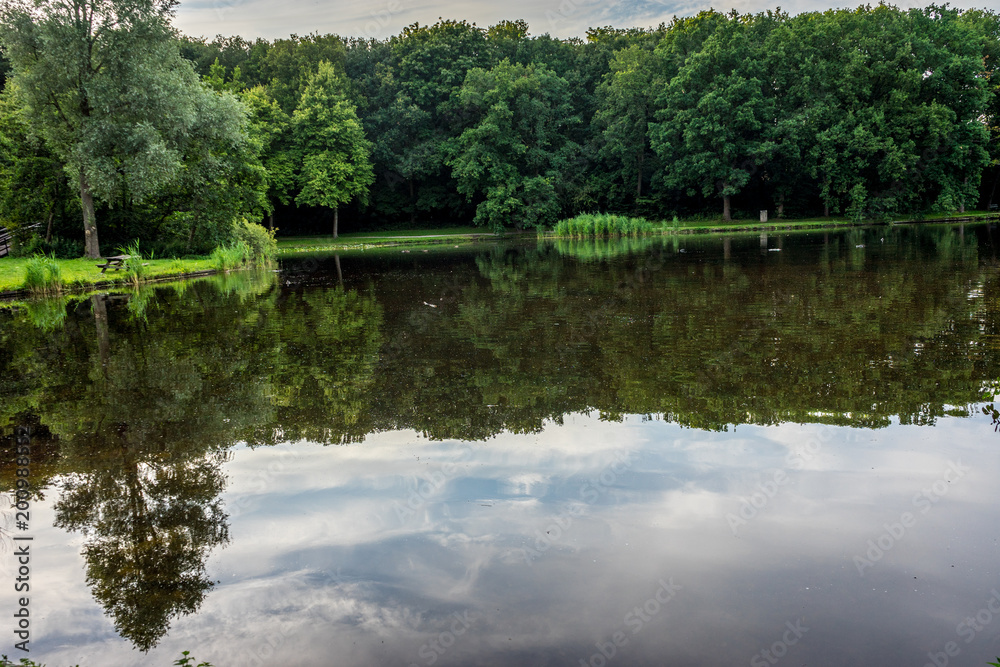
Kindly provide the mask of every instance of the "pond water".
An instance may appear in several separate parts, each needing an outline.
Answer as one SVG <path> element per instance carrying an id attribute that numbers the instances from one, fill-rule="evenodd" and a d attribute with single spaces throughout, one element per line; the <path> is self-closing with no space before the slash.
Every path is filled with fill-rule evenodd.
<path id="1" fill-rule="evenodd" d="M 218 667 L 266 665 L 984 665 L 1000 653 L 1000 439 L 992 406 L 1000 378 L 999 232 L 983 226 L 874 228 L 840 233 L 506 244 L 293 257 L 277 273 L 241 274 L 116 296 L 38 302 L 0 313 L 1 488 L 12 500 L 18 480 L 16 435 L 28 436 L 29 522 L 3 512 L 1 652 L 15 657 L 17 550 L 30 544 L 30 657 L 51 666 L 171 665 L 184 649 Z"/>

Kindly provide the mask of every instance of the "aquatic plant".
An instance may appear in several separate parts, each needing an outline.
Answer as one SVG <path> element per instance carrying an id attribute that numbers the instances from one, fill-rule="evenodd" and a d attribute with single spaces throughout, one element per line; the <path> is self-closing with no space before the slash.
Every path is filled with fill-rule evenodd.
<path id="1" fill-rule="evenodd" d="M 210 258 L 216 269 L 220 271 L 230 271 L 252 262 L 252 252 L 249 246 L 243 241 L 236 241 L 238 242 L 217 247 L 213 251 Z"/>
<path id="2" fill-rule="evenodd" d="M 644 218 L 632 217 L 613 214 L 594 214 L 584 213 L 571 218 L 559 221 L 554 228 L 554 234 L 559 237 L 570 238 L 602 237 L 609 236 L 635 236 L 656 234 L 663 232 L 663 226 L 649 221 Z"/>

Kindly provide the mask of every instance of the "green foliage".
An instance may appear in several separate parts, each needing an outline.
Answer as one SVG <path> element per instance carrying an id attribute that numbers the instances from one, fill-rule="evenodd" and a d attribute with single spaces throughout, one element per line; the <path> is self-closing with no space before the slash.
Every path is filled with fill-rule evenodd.
<path id="1" fill-rule="evenodd" d="M 25 276 L 22 288 L 38 294 L 44 294 L 57 293 L 61 290 L 63 285 L 60 266 L 53 256 L 37 255 L 28 260 L 25 266 Z"/>
<path id="2" fill-rule="evenodd" d="M 247 248 L 249 264 L 265 267 L 270 266 L 274 263 L 278 248 L 274 233 L 257 224 L 242 220 L 236 224 L 234 232 L 236 242 L 243 245 Z"/>
<path id="3" fill-rule="evenodd" d="M 497 230 L 512 225 L 520 229 L 554 224 L 564 206 L 559 195 L 570 176 L 570 168 L 580 147 L 568 138 L 563 130 L 580 122 L 573 112 L 568 82 L 543 65 L 516 65 L 505 60 L 490 70 L 478 68 L 469 70 L 459 96 L 464 112 L 475 120 L 449 148 L 449 162 L 460 191 L 470 200 L 477 197 L 485 199 L 476 209 L 475 223 Z"/>
<path id="4" fill-rule="evenodd" d="M 662 233 L 664 228 L 662 224 L 653 223 L 645 219 L 612 214 L 581 214 L 571 218 L 562 220 L 557 223 L 554 229 L 554 234 L 559 237 L 576 238 L 614 236 L 638 236 Z"/>
<path id="5" fill-rule="evenodd" d="M 149 274 L 148 265 L 143 262 L 143 258 L 138 241 L 134 241 L 126 246 L 118 248 L 118 254 L 127 256 L 122 265 L 126 280 L 137 286 L 146 280 Z"/>
<path id="6" fill-rule="evenodd" d="M 370 161 L 371 147 L 357 118 L 354 106 L 347 101 L 343 91 L 346 84 L 331 63 L 321 62 L 317 74 L 310 79 L 292 119 L 292 128 L 297 153 L 301 159 L 301 167 L 298 173 L 298 183 L 301 189 L 295 201 L 299 204 L 335 209 L 356 198 L 363 203 L 367 202 L 368 190 L 375 179 Z"/>
<path id="7" fill-rule="evenodd" d="M 182 651 L 182 657 L 178 659 L 173 663 L 175 667 L 212 667 L 211 663 L 207 662 L 203 662 L 195 664 L 195 659 L 190 656 L 190 651 Z"/>
<path id="8" fill-rule="evenodd" d="M 32 8 L 17 2 L 7 3 L 0 18 L 0 38 L 13 68 L 18 100 L 32 123 L 32 133 L 42 137 L 46 146 L 62 165 L 66 176 L 81 196 L 88 258 L 100 256 L 94 201 L 141 208 L 152 205 L 155 211 L 145 210 L 146 219 L 170 219 L 156 230 L 158 235 L 185 238 L 189 249 L 199 233 L 211 236 L 213 228 L 227 229 L 234 216 L 254 207 L 257 182 L 263 179 L 253 153 L 245 148 L 243 109 L 230 93 L 219 94 L 206 87 L 180 55 L 170 22 L 174 0 L 81 0 L 77 4 L 43 0 Z M 79 20 L 82 11 L 89 19 Z"/>
<path id="9" fill-rule="evenodd" d="M 217 270 L 222 271 L 230 271 L 241 267 L 252 262 L 252 256 L 250 247 L 244 241 L 238 241 L 234 243 L 221 246 L 214 249 L 210 257 L 211 261 Z"/>
<path id="10" fill-rule="evenodd" d="M 62 327 L 67 314 L 67 304 L 65 300 L 58 298 L 40 298 L 32 299 L 26 306 L 28 316 L 33 326 L 44 332 L 52 332 Z"/>

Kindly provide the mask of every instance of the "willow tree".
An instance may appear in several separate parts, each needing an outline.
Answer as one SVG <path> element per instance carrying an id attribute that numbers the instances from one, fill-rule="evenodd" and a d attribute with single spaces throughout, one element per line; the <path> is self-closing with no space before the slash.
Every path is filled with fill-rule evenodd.
<path id="1" fill-rule="evenodd" d="M 3 0 L 0 18 L 0 41 L 11 63 L 21 103 L 32 124 L 31 131 L 43 138 L 78 188 L 82 207 L 87 258 L 100 257 L 94 200 L 112 204 L 141 201 L 171 182 L 182 169 L 183 155 L 176 145 L 197 121 L 199 95 L 206 93 L 189 63 L 181 59 L 170 22 L 177 0 Z"/>

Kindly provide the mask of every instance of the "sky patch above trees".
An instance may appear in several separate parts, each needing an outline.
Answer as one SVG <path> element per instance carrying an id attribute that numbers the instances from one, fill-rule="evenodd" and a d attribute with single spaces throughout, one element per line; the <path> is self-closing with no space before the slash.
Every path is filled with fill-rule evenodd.
<path id="1" fill-rule="evenodd" d="M 559 38 L 584 37 L 588 27 L 611 25 L 621 28 L 655 26 L 676 16 L 690 16 L 711 8 L 724 13 L 732 9 L 745 13 L 754 13 L 777 7 L 792 14 L 836 8 L 854 8 L 859 2 L 831 2 L 827 0 L 788 0 L 779 3 L 760 0 L 726 0 L 722 2 L 707 0 L 627 0 L 615 2 L 596 0 L 515 0 L 504 3 L 412 0 L 336 0 L 320 3 L 309 0 L 290 0 L 276 4 L 271 0 L 187 0 L 178 9 L 175 25 L 187 34 L 211 37 L 217 34 L 274 39 L 294 33 L 329 32 L 360 37 L 383 39 L 399 33 L 404 27 L 413 23 L 432 24 L 440 17 L 461 17 L 484 27 L 513 18 L 522 18 L 528 23 L 533 34 L 547 33 Z M 894 3 L 899 8 L 920 7 L 927 3 L 913 0 Z M 981 8 L 1000 9 L 1000 4 L 994 1 L 973 4 Z"/>

